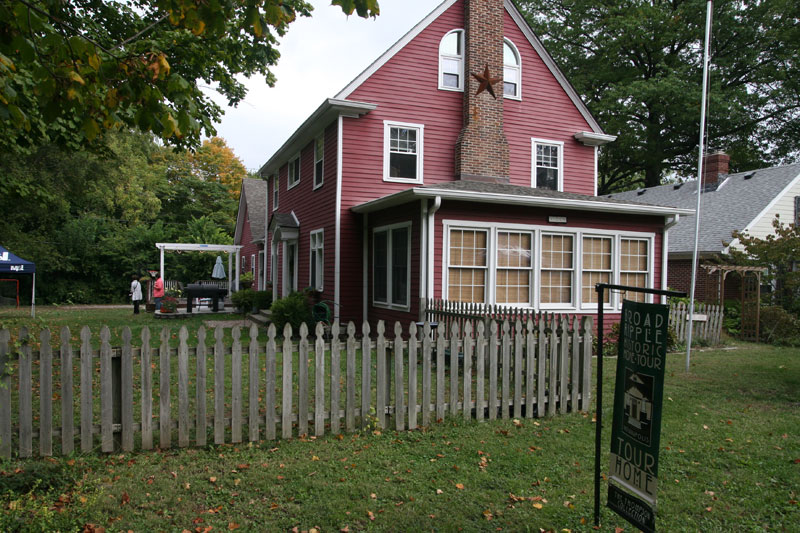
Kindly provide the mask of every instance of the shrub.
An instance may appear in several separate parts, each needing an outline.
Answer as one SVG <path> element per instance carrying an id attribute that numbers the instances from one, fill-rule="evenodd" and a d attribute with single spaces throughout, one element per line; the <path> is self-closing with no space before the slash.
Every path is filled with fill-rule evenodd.
<path id="1" fill-rule="evenodd" d="M 795 316 L 791 314 L 781 307 L 776 306 L 762 307 L 760 313 L 760 337 L 764 342 L 776 345 L 800 346 L 800 320 Z"/>
<path id="2" fill-rule="evenodd" d="M 231 301 L 236 308 L 243 312 L 250 312 L 254 305 L 257 292 L 249 289 L 243 289 L 236 292 L 231 295 Z"/>
<path id="3" fill-rule="evenodd" d="M 304 292 L 293 292 L 288 296 L 274 302 L 271 307 L 272 313 L 272 321 L 277 328 L 278 332 L 282 332 L 286 323 L 291 324 L 294 333 L 297 333 L 302 323 L 312 323 L 311 308 Z"/>
<path id="4" fill-rule="evenodd" d="M 166 313 L 175 312 L 177 309 L 177 303 L 178 305 L 177 299 L 171 296 L 167 296 L 162 299 L 160 312 Z"/>
<path id="5" fill-rule="evenodd" d="M 724 303 L 724 311 L 723 326 L 725 330 L 729 335 L 737 337 L 741 334 L 741 304 L 737 301 L 729 301 Z"/>
<path id="6" fill-rule="evenodd" d="M 265 290 L 263 291 L 255 291 L 254 303 L 254 307 L 264 310 L 269 309 L 272 303 L 273 294 L 271 290 Z"/>

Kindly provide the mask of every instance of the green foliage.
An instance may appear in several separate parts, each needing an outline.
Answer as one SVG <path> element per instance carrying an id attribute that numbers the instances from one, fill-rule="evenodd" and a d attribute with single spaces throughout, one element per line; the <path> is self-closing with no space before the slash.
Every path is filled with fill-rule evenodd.
<path id="1" fill-rule="evenodd" d="M 742 251 L 735 250 L 731 251 L 730 260 L 735 264 L 767 267 L 768 271 L 762 277 L 762 284 L 770 285 L 775 288 L 774 292 L 761 294 L 766 303 L 779 306 L 796 315 L 800 315 L 800 270 L 796 269 L 797 262 L 800 257 L 800 226 L 793 224 L 784 224 L 776 214 L 773 224 L 774 232 L 761 239 L 744 232 L 734 232 L 733 237 L 738 239 L 742 247 Z"/>
<path id="2" fill-rule="evenodd" d="M 37 264 L 37 303 L 109 303 L 125 301 L 132 274 L 145 274 L 147 269 L 158 268 L 159 258 L 156 242 L 175 242 L 232 244 L 238 200 L 229 190 L 230 184 L 247 174 L 229 159 L 227 166 L 207 160 L 205 154 L 176 153 L 157 144 L 151 136 L 132 132 L 119 132 L 107 136 L 107 149 L 101 154 L 63 150 L 51 145 L 38 148 L 32 155 L 0 158 L 0 211 L 4 212 L 3 245 Z M 168 277 L 187 283 L 209 277 L 216 257 L 194 251 L 181 254 L 170 253 L 167 258 Z M 23 304 L 29 303 L 31 276 L 18 276 Z M 213 140 L 216 156 L 228 149 L 222 139 Z M 225 175 L 214 175 L 216 167 Z"/>
<path id="3" fill-rule="evenodd" d="M 265 290 L 263 291 L 255 291 L 255 296 L 253 304 L 255 308 L 256 307 L 261 310 L 265 310 L 270 309 L 272 304 L 273 294 L 272 290 Z"/>
<path id="4" fill-rule="evenodd" d="M 672 173 L 684 178 L 696 176 L 703 61 L 702 55 L 707 1 L 655 2 L 639 0 L 623 3 L 587 0 L 520 0 L 517 4 L 565 74 L 607 133 L 618 137 L 600 152 L 598 194 L 659 184 Z M 714 11 L 709 98 L 708 138 L 731 155 L 731 168 L 744 170 L 790 159 L 800 148 L 798 94 L 800 87 L 800 64 L 796 60 L 796 44 L 800 38 L 797 22 L 800 11 L 800 4 L 793 0 L 776 0 L 769 2 L 715 2 Z"/>
<path id="5" fill-rule="evenodd" d="M 256 299 L 256 291 L 249 289 L 243 289 L 231 294 L 231 300 L 234 306 L 242 312 L 249 313 L 253 307 Z"/>
<path id="6" fill-rule="evenodd" d="M 177 311 L 178 302 L 176 298 L 171 296 L 165 296 L 162 300 L 161 305 L 161 309 L 160 309 L 162 313 L 173 313 Z"/>
<path id="7" fill-rule="evenodd" d="M 272 313 L 271 318 L 278 331 L 282 332 L 286 323 L 290 324 L 295 335 L 297 334 L 302 323 L 312 324 L 313 320 L 309 303 L 305 293 L 297 291 L 292 293 L 285 298 L 279 299 L 272 303 L 271 309 Z"/>
<path id="8" fill-rule="evenodd" d="M 723 327 L 728 334 L 734 337 L 738 337 L 741 333 L 742 322 L 741 311 L 741 302 L 733 300 L 735 301 L 725 301 L 724 308 Z"/>
<path id="9" fill-rule="evenodd" d="M 800 319 L 778 306 L 769 306 L 760 308 L 760 337 L 764 342 L 776 345 L 795 346 L 800 346 Z"/>
<path id="10" fill-rule="evenodd" d="M 277 38 L 283 36 L 297 17 L 309 16 L 313 8 L 305 0 L 217 0 L 209 3 L 190 0 L 139 0 L 135 2 L 108 2 L 101 0 L 75 2 L 25 1 L 0 3 L 0 116 L 4 127 L 0 129 L 0 150 L 30 154 L 40 144 L 51 143 L 71 149 L 98 147 L 105 133 L 128 127 L 151 133 L 178 147 L 199 147 L 202 135 L 213 136 L 223 110 L 203 88 L 211 86 L 231 105 L 237 105 L 247 94 L 241 79 L 262 74 L 270 86 L 276 81 L 270 68 L 278 62 Z M 378 15 L 377 0 L 339 0 L 346 14 L 355 11 L 361 16 Z"/>
<path id="11" fill-rule="evenodd" d="M 251 283 L 254 281 L 254 276 L 251 270 L 246 272 L 239 277 L 240 282 Z"/>

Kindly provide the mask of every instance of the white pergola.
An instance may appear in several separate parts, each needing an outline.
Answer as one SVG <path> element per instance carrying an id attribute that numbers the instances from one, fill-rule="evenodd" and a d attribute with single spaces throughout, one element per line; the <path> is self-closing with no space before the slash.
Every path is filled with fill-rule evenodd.
<path id="1" fill-rule="evenodd" d="M 165 280 L 164 255 L 166 250 L 176 251 L 224 252 L 228 254 L 228 280 L 234 279 L 234 287 L 238 292 L 239 286 L 239 275 L 240 255 L 241 245 L 192 244 L 186 243 L 156 243 L 155 246 L 160 250 L 160 277 Z M 229 297 L 231 292 L 231 285 L 229 282 L 228 289 Z M 235 257 L 235 269 L 234 266 L 234 255 Z M 235 272 L 235 279 L 232 277 Z"/>

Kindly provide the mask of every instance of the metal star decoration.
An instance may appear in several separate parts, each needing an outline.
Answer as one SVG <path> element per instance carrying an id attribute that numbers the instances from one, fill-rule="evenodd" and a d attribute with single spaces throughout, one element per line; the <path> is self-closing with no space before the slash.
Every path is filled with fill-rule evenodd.
<path id="1" fill-rule="evenodd" d="M 499 77 L 491 78 L 487 63 L 485 67 L 483 74 L 472 73 L 472 76 L 480 82 L 479 88 L 476 93 L 476 96 L 485 90 L 489 92 L 492 96 L 492 97 L 496 99 L 496 95 L 492 86 L 503 79 Z"/>

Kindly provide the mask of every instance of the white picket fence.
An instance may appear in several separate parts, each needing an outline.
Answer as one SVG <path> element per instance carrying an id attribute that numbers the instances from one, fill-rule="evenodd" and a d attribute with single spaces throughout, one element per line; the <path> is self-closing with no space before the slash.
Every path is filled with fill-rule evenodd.
<path id="1" fill-rule="evenodd" d="M 34 340 L 23 327 L 12 344 L 9 330 L 0 330 L 0 409 L 0 457 L 10 457 L 15 449 L 20 457 L 32 456 L 36 439 L 39 455 L 68 454 L 78 445 L 82 452 L 101 451 L 152 449 L 156 438 L 160 449 L 170 448 L 176 435 L 178 447 L 207 445 L 209 436 L 215 444 L 333 433 L 350 432 L 376 423 L 379 428 L 414 429 L 454 415 L 468 419 L 536 417 L 589 409 L 591 385 L 592 321 L 588 316 L 581 321 L 547 320 L 486 325 L 466 323 L 463 330 L 410 325 L 406 330 L 397 322 L 391 335 L 380 322 L 374 340 L 368 323 L 363 324 L 358 338 L 355 324 L 332 324 L 332 340 L 325 340 L 321 323 L 312 338 L 304 324 L 295 340 L 288 325 L 280 338 L 272 325 L 260 343 L 256 326 L 249 329 L 249 342 L 242 342 L 242 330 L 233 327 L 229 344 L 224 343 L 225 329 L 213 329 L 213 342 L 207 343 L 205 327 L 196 330 L 196 346 L 189 346 L 189 332 L 185 326 L 179 329 L 176 342 L 169 327 L 162 328 L 155 347 L 149 328 L 142 329 L 140 346 L 133 346 L 130 328 L 123 328 L 121 348 L 111 348 L 109 328 L 102 327 L 98 341 L 87 326 L 81 329 L 79 347 L 74 347 L 69 328 L 63 328 L 55 345 L 49 329 L 41 331 L 38 351 L 31 350 Z"/>
<path id="2" fill-rule="evenodd" d="M 693 341 L 701 340 L 713 345 L 719 344 L 723 324 L 724 310 L 722 306 L 696 302 L 695 304 L 692 337 Z M 669 325 L 676 333 L 678 342 L 686 343 L 689 329 L 689 304 L 682 302 L 670 304 L 669 317 Z"/>

